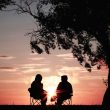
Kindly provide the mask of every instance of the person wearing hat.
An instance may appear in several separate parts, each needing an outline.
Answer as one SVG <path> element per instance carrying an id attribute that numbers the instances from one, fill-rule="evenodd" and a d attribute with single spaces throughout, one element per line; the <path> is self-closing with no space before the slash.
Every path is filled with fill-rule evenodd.
<path id="1" fill-rule="evenodd" d="M 72 94 L 73 96 L 73 92 L 72 85 L 68 82 L 68 78 L 67 75 L 63 75 L 62 77 L 61 75 L 61 81 L 58 85 L 56 91 L 57 96 L 57 100 L 56 104 L 58 105 L 62 105 L 63 101 L 67 99 L 71 98 Z"/>

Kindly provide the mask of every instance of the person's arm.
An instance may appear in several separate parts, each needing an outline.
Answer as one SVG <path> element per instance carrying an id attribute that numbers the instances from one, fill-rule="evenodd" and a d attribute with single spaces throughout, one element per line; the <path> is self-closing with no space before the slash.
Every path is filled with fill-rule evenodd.
<path id="1" fill-rule="evenodd" d="M 61 86 L 61 82 L 60 82 L 57 87 L 56 92 L 56 94 L 59 94 L 60 92 Z"/>

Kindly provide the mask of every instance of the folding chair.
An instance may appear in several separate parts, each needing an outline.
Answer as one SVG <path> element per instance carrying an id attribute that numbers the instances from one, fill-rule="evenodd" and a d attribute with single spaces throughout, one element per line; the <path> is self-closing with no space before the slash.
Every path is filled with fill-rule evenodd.
<path id="1" fill-rule="evenodd" d="M 62 105 L 72 105 L 72 94 L 71 97 L 63 101 Z M 56 105 L 57 101 L 57 96 L 53 96 L 52 98 L 51 96 L 51 101 L 54 101 Z"/>
<path id="2" fill-rule="evenodd" d="M 30 96 L 30 105 L 41 105 L 41 99 L 36 99 Z"/>
<path id="3" fill-rule="evenodd" d="M 41 99 L 37 97 L 35 98 L 34 99 L 35 95 L 33 98 L 33 94 L 31 92 L 31 88 L 28 89 L 28 90 L 30 94 L 30 105 L 41 105 Z"/>
<path id="4" fill-rule="evenodd" d="M 72 95 L 71 97 L 63 101 L 62 105 L 72 105 Z"/>

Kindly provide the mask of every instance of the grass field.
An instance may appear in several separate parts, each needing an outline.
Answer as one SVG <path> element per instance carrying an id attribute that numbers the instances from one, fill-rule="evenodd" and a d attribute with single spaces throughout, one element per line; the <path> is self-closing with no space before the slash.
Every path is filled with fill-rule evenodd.
<path id="1" fill-rule="evenodd" d="M 99 105 L 72 105 L 66 106 L 68 105 L 62 106 L 60 106 L 58 107 L 59 106 L 49 105 L 45 107 L 34 105 L 36 106 L 24 105 L 0 105 L 0 110 L 101 110 L 101 106 Z"/>

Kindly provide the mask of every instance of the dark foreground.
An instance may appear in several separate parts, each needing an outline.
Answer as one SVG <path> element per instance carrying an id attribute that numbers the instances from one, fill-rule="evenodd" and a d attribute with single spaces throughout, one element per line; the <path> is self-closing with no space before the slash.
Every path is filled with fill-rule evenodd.
<path id="1" fill-rule="evenodd" d="M 58 107 L 59 106 L 49 105 L 45 107 L 34 105 L 36 106 L 24 105 L 0 105 L 0 110 L 101 110 L 101 106 L 99 105 L 70 105 L 66 106 L 68 105 L 62 106 L 60 106 Z"/>

